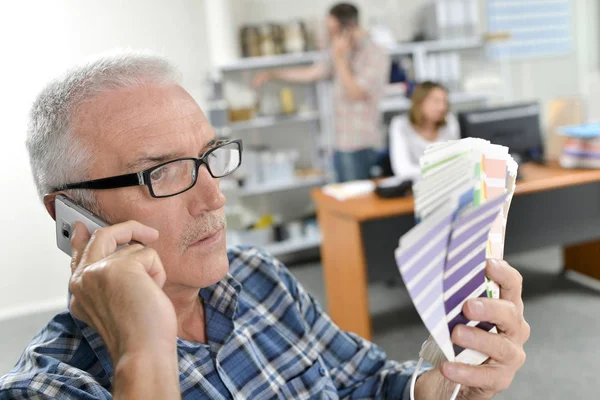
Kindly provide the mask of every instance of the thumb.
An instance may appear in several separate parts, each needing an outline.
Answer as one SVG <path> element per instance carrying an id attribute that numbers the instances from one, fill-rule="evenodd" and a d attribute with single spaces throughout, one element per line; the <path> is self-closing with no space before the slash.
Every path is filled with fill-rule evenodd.
<path id="1" fill-rule="evenodd" d="M 78 221 L 74 223 L 72 231 L 71 240 L 72 259 L 71 262 L 71 272 L 73 273 L 79 264 L 82 256 L 89 241 L 91 237 L 86 226 Z"/>

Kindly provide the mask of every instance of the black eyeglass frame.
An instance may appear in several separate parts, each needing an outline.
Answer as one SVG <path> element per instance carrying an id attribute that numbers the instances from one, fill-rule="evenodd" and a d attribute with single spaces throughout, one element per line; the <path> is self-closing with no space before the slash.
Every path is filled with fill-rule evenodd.
<path id="1" fill-rule="evenodd" d="M 224 177 L 231 174 L 239 168 L 242 162 L 243 143 L 241 139 L 236 139 L 232 140 L 219 141 L 218 144 L 207 151 L 200 158 L 186 157 L 167 161 L 139 172 L 75 183 L 64 185 L 53 190 L 53 192 L 75 189 L 92 189 L 97 190 L 112 189 L 136 186 L 147 186 L 152 197 L 157 198 L 165 198 L 174 196 L 182 193 L 194 187 L 197 181 L 199 168 L 202 164 L 206 165 L 208 171 L 211 176 L 216 179 Z M 195 161 L 195 172 L 193 181 L 190 186 L 176 193 L 167 195 L 156 195 L 152 187 L 150 175 L 153 171 L 173 162 L 191 160 Z M 239 161 L 237 167 L 227 174 L 219 176 L 215 176 L 206 160 L 209 155 L 222 147 L 236 143 L 239 150 Z"/>

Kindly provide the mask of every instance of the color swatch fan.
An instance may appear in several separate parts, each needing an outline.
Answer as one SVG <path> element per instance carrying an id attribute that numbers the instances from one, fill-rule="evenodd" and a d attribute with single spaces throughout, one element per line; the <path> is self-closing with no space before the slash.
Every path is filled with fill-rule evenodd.
<path id="1" fill-rule="evenodd" d="M 481 139 L 468 138 L 429 146 L 421 160 L 421 179 L 413 187 L 417 225 L 401 238 L 396 253 L 396 261 L 404 282 L 415 306 L 431 336 L 424 348 L 430 349 L 422 357 L 436 366 L 444 359 L 476 365 L 481 364 L 488 357 L 478 352 L 464 349 L 452 344 L 450 335 L 456 325 L 465 324 L 496 333 L 496 327 L 486 322 L 469 321 L 461 311 L 467 299 L 478 297 L 499 298 L 499 287 L 485 276 L 486 258 L 502 258 L 506 228 L 506 221 L 511 200 L 514 193 L 518 165 L 509 155 L 507 147 L 495 145 Z M 431 351 L 433 341 L 437 344 L 436 351 Z"/>

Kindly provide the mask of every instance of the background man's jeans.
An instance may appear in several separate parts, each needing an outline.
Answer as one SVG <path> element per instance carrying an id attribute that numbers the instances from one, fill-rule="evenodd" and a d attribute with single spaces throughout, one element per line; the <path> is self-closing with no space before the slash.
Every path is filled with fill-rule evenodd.
<path id="1" fill-rule="evenodd" d="M 336 176 L 338 182 L 367 179 L 371 178 L 370 170 L 376 164 L 377 158 L 375 149 L 371 148 L 369 149 L 365 149 L 354 152 L 348 152 L 336 151 L 334 154 L 334 165 Z"/>

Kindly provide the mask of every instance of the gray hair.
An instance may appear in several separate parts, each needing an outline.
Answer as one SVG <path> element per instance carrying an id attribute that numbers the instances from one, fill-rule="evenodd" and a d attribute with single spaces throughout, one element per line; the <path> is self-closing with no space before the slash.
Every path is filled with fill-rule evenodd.
<path id="1" fill-rule="evenodd" d="M 47 85 L 36 98 L 31 109 L 27 131 L 27 146 L 34 179 L 40 198 L 57 188 L 66 184 L 89 179 L 89 162 L 92 158 L 91 150 L 86 148 L 74 134 L 74 121 L 81 106 L 101 93 L 117 89 L 137 87 L 148 84 L 178 84 L 180 77 L 178 70 L 165 58 L 149 53 L 128 51 L 101 56 L 73 68 Z M 76 202 L 98 213 L 96 198 L 92 190 L 71 190 L 68 195 Z"/>

